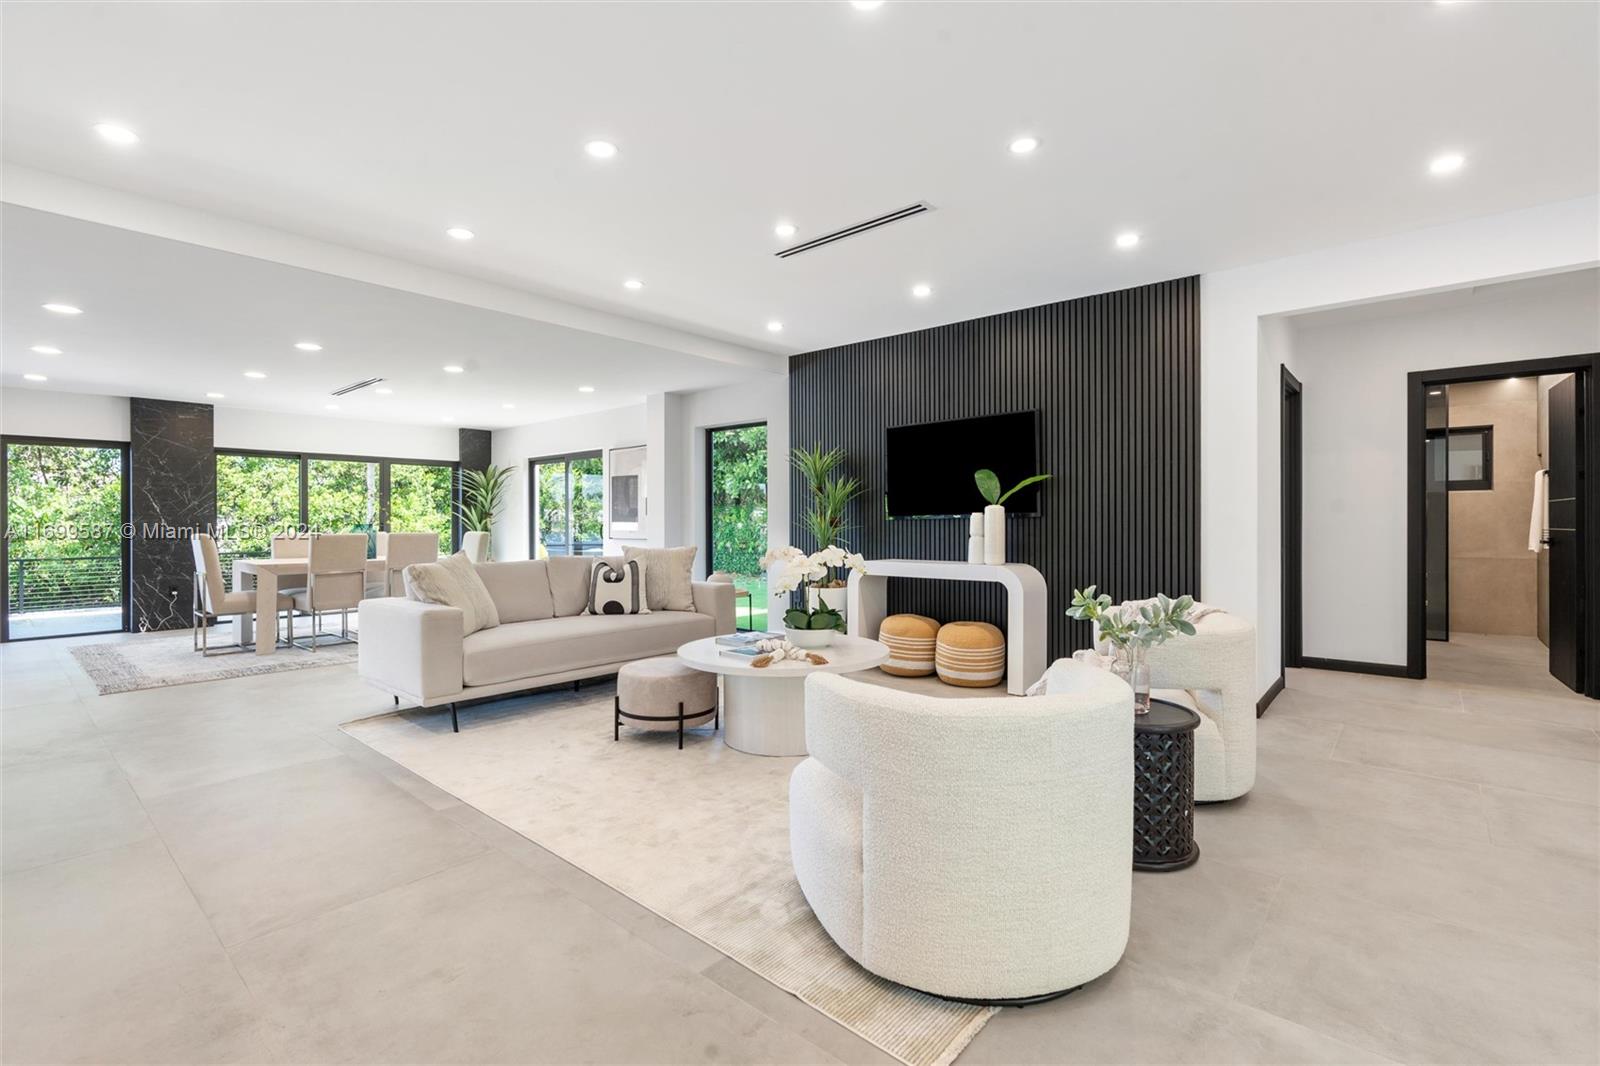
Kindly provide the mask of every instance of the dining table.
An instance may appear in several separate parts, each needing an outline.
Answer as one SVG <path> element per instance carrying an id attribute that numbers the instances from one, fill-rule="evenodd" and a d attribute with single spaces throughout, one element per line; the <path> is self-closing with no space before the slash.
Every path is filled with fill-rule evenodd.
<path id="1" fill-rule="evenodd" d="M 273 654 L 276 650 L 276 624 L 277 598 L 281 590 L 305 588 L 309 565 L 307 558 L 241 558 L 234 561 L 232 576 L 233 591 L 253 591 L 256 599 L 255 615 L 246 614 L 239 617 L 238 633 L 241 645 L 248 645 L 254 637 L 254 624 L 257 618 L 273 618 L 274 639 L 256 640 L 255 653 L 259 656 Z M 387 560 L 382 555 L 366 559 L 367 585 L 373 584 L 375 580 L 387 584 Z"/>

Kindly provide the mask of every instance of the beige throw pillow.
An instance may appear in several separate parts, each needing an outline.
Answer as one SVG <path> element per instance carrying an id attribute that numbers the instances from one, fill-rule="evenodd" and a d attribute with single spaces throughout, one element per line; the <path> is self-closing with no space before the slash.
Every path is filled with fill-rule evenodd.
<path id="1" fill-rule="evenodd" d="M 497 609 L 484 584 L 465 552 L 458 552 L 435 563 L 414 564 L 406 568 L 404 575 L 408 591 L 423 601 L 458 608 L 463 612 L 463 636 L 500 625 Z"/>
<path id="2" fill-rule="evenodd" d="M 692 568 L 698 549 L 694 546 L 658 549 L 624 547 L 624 561 L 638 559 L 643 564 L 647 607 L 653 611 L 693 611 Z"/>

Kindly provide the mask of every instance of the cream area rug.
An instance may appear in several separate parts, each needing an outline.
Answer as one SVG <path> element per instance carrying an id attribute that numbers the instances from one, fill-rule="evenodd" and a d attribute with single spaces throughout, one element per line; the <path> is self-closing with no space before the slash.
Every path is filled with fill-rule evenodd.
<path id="1" fill-rule="evenodd" d="M 686 733 L 684 751 L 676 749 L 676 734 L 624 730 L 620 742 L 612 741 L 612 688 L 590 693 L 548 693 L 463 709 L 460 734 L 451 734 L 448 714 L 403 711 L 349 723 L 343 731 L 649 908 L 911 1066 L 941 1066 L 952 1061 L 992 1015 L 995 1009 L 953 1003 L 903 988 L 867 973 L 834 944 L 811 912 L 793 875 L 788 842 L 788 778 L 798 758 L 766 758 L 735 752 L 705 728 Z"/>
<path id="2" fill-rule="evenodd" d="M 240 652 L 225 643 L 229 630 L 220 626 L 210 637 L 211 655 L 205 656 L 194 650 L 190 630 L 142 634 L 114 642 L 79 645 L 71 653 L 102 695 L 327 666 L 354 663 L 357 652 L 356 644 L 332 644 L 319 647 L 315 653 L 298 648 L 279 648 L 271 655 L 259 656 L 252 651 Z"/>

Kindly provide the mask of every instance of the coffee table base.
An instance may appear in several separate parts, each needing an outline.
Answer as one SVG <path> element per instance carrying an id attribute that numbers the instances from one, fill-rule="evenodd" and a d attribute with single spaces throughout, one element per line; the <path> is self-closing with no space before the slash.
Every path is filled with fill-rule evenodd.
<path id="1" fill-rule="evenodd" d="M 728 747 L 748 754 L 774 757 L 807 755 L 805 728 L 804 676 L 784 677 L 761 677 L 729 674 L 723 676 L 723 714 L 724 740 Z"/>
<path id="2" fill-rule="evenodd" d="M 1161 860 L 1143 860 L 1136 857 L 1133 862 L 1133 869 L 1148 872 L 1165 872 L 1183 869 L 1193 865 L 1198 859 L 1200 852 L 1198 844 L 1191 842 L 1191 846 L 1187 853 L 1177 858 Z"/>

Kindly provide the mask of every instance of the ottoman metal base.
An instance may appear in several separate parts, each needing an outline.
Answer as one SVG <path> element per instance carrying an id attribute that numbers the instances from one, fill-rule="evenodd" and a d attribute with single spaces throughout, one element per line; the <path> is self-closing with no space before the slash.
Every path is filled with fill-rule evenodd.
<path id="1" fill-rule="evenodd" d="M 720 713 L 718 705 L 702 711 L 685 713 L 682 702 L 678 702 L 678 711 L 676 715 L 643 715 L 623 711 L 620 705 L 620 697 L 614 697 L 614 741 L 620 740 L 620 727 L 624 718 L 637 721 L 660 722 L 677 722 L 677 746 L 679 750 L 683 749 L 685 722 L 691 720 L 702 719 L 709 713 L 713 718 L 713 733 L 720 725 Z"/>

